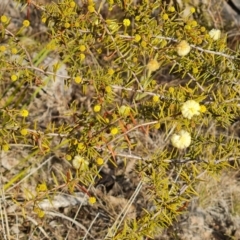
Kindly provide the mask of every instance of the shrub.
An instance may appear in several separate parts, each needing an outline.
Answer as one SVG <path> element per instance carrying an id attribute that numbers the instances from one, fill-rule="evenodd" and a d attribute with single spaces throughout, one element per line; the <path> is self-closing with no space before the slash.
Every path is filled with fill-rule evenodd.
<path id="1" fill-rule="evenodd" d="M 77 189 L 84 193 L 90 204 L 101 204 L 104 198 L 97 188 L 103 172 L 104 168 L 119 169 L 123 162 L 126 173 L 131 163 L 136 179 L 131 197 L 127 191 L 117 198 L 111 197 L 112 201 L 121 201 L 123 208 L 108 229 L 102 229 L 101 237 L 116 239 L 139 239 L 143 237 L 152 237 L 171 224 L 184 209 L 185 204 L 196 194 L 195 187 L 205 172 L 213 176 L 239 159 L 238 138 L 229 130 L 239 115 L 239 62 L 238 53 L 227 48 L 227 36 L 218 29 L 209 29 L 193 18 L 194 9 L 184 18 L 173 6 L 169 6 L 160 1 L 143 1 L 142 3 L 110 0 L 106 2 L 83 1 L 80 7 L 71 0 L 41 6 L 42 14 L 42 22 L 48 27 L 48 40 L 38 43 L 36 39 L 22 40 L 26 35 L 25 30 L 31 26 L 31 21 L 25 19 L 22 26 L 14 33 L 8 30 L 11 19 L 4 15 L 1 16 L 1 33 L 2 37 L 0 49 L 1 87 L 1 117 L 0 143 L 4 156 L 15 149 L 23 147 L 26 154 L 18 161 L 15 170 L 9 169 L 10 177 L 3 188 L 6 193 L 16 189 L 26 180 L 33 178 L 33 172 L 47 171 L 46 164 L 55 157 L 64 166 L 61 173 L 51 173 L 45 177 L 38 178 L 27 192 L 24 186 L 20 188 L 26 199 L 22 208 L 31 204 L 38 216 L 42 217 L 49 213 L 39 206 L 44 197 L 50 199 L 63 190 L 72 194 Z M 47 110 L 40 111 L 40 105 L 46 104 Z M 43 94 L 45 103 L 38 99 L 39 94 Z M 129 209 L 135 212 L 134 217 L 129 215 Z M 145 199 L 139 206 L 138 199 Z"/>

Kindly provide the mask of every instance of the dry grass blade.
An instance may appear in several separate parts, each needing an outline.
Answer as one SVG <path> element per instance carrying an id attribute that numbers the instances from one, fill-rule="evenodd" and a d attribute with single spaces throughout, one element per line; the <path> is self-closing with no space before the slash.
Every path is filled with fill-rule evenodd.
<path id="1" fill-rule="evenodd" d="M 144 182 L 140 181 L 131 197 L 128 201 L 126 205 L 124 206 L 122 210 L 117 217 L 115 221 L 111 227 L 108 231 L 108 233 L 105 237 L 104 239 L 108 239 L 110 237 L 114 236 L 118 230 L 122 223 L 128 213 L 129 210 L 132 205 L 132 204 L 141 190 L 143 183 Z"/>
<path id="2" fill-rule="evenodd" d="M 6 203 L 5 192 L 2 184 L 0 185 L 2 186 L 0 192 L 1 196 L 0 201 L 0 211 L 1 221 L 2 229 L 1 231 L 3 235 L 1 236 L 5 239 L 3 240 L 8 240 L 10 237 L 10 233 L 8 221 L 8 216 L 6 208 Z M 2 176 L 1 177 L 2 179 Z"/>
<path id="3" fill-rule="evenodd" d="M 92 222 L 91 222 L 87 232 L 86 233 L 83 239 L 84 240 L 86 239 L 88 235 L 90 230 L 92 227 L 94 223 L 97 219 L 99 217 L 99 213 L 97 213 L 95 217 Z"/>

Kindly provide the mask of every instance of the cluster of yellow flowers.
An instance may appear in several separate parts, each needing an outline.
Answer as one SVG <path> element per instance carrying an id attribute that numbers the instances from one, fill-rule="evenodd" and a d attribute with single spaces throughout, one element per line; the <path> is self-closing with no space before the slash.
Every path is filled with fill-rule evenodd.
<path id="1" fill-rule="evenodd" d="M 204 106 L 202 106 L 197 102 L 193 100 L 188 100 L 183 104 L 181 108 L 181 112 L 184 118 L 186 118 L 190 120 L 194 116 L 198 116 L 202 111 L 202 113 L 206 111 L 206 107 Z M 182 130 L 177 134 L 173 134 L 171 138 L 171 142 L 173 146 L 179 149 L 183 149 L 189 147 L 191 142 L 191 137 L 190 133 L 184 130 Z"/>
<path id="2" fill-rule="evenodd" d="M 185 40 L 182 40 L 177 46 L 177 54 L 180 56 L 185 56 L 191 51 L 191 47 L 189 43 Z M 210 38 L 214 40 L 214 41 L 218 41 L 216 40 L 220 39 L 221 35 L 221 31 L 217 29 L 213 29 L 211 30 L 210 30 L 208 34 L 209 34 Z M 204 30 L 205 32 L 205 29 Z"/>

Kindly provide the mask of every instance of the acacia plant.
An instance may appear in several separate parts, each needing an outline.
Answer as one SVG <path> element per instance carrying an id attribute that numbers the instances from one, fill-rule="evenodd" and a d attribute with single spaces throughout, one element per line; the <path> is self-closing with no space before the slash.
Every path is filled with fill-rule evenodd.
<path id="1" fill-rule="evenodd" d="M 234 166 L 240 154 L 236 127 L 239 114 L 239 62 L 238 53 L 227 48 L 227 35 L 217 29 L 210 29 L 194 19 L 195 8 L 191 8 L 188 16 L 183 16 L 179 10 L 163 1 L 120 1 L 116 0 L 100 1 L 83 1 L 78 4 L 71 0 L 65 0 L 47 5 L 31 5 L 40 10 L 42 23 L 47 29 L 46 38 L 41 41 L 31 38 L 27 31 L 33 24 L 26 18 L 21 28 L 12 31 L 8 29 L 12 19 L 6 15 L 1 15 L 0 75 L 1 83 L 0 120 L 0 141 L 2 156 L 6 156 L 17 149 L 24 153 L 13 167 L 3 172 L 6 178 L 2 190 L 2 196 L 10 194 L 12 200 L 18 205 L 17 195 L 21 195 L 25 203 L 19 205 L 26 215 L 29 208 L 34 210 L 40 218 L 45 218 L 48 213 L 40 204 L 43 199 L 51 199 L 63 190 L 74 196 L 76 190 L 82 192 L 90 204 L 89 208 L 102 204 L 104 196 L 109 195 L 105 190 L 100 194 L 97 186 L 102 177 L 102 171 L 110 166 L 116 172 L 122 162 L 125 170 L 132 163 L 131 171 L 126 174 L 130 179 L 134 173 L 134 190 L 130 196 L 125 192 L 120 196 L 127 200 L 123 210 L 101 232 L 101 239 L 140 239 L 144 237 L 151 238 L 173 223 L 191 197 L 197 194 L 194 187 L 204 174 L 215 175 L 228 166 Z M 56 174 L 50 169 L 47 177 L 41 176 L 53 158 L 57 158 L 64 167 L 60 173 Z M 81 237 L 87 236 L 90 240 L 91 228 L 87 232 L 81 229 Z M 129 217 L 128 212 L 133 206 L 135 213 Z M 137 203 L 140 194 L 144 200 L 141 204 Z M 48 59 L 55 59 L 51 66 Z M 39 106 L 45 106 L 42 112 Z M 35 106 L 37 100 L 40 105 Z"/>

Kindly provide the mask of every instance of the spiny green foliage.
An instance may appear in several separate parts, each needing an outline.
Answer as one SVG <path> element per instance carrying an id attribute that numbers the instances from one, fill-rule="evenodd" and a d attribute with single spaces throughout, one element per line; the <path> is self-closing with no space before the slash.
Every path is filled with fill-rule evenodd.
<path id="1" fill-rule="evenodd" d="M 163 228 L 169 225 L 184 209 L 184 204 L 196 193 L 194 187 L 204 173 L 216 174 L 228 165 L 229 160 L 237 160 L 240 154 L 238 141 L 236 137 L 229 135 L 228 129 L 239 114 L 239 60 L 237 52 L 232 52 L 227 46 L 227 36 L 223 34 L 220 39 L 214 40 L 203 25 L 194 20 L 191 13 L 186 19 L 172 7 L 164 5 L 161 0 L 138 3 L 109 0 L 107 4 L 100 2 L 96 4 L 92 1 L 86 2 L 80 7 L 70 0 L 65 0 L 60 3 L 53 3 L 44 8 L 42 19 L 49 30 L 49 41 L 33 49 L 19 41 L 26 25 L 14 34 L 7 30 L 8 21 L 2 21 L 1 32 L 2 44 L 0 49 L 1 87 L 1 116 L 0 143 L 3 151 L 11 151 L 12 144 L 23 144 L 32 146 L 32 155 L 40 161 L 50 155 L 60 151 L 64 160 L 74 161 L 76 156 L 81 156 L 88 163 L 80 162 L 77 170 L 71 169 L 70 173 L 62 173 L 64 182 L 71 193 L 78 182 L 86 187 L 92 186 L 99 175 L 99 167 L 96 160 L 100 158 L 106 163 L 110 161 L 117 167 L 116 157 L 133 158 L 138 160 L 135 171 L 139 173 L 139 188 L 145 187 L 151 207 L 144 209 L 138 219 L 125 221 L 118 219 L 109 231 L 107 239 L 139 239 L 143 236 L 152 237 Z M 77 86 L 82 96 L 91 95 L 90 110 L 77 98 L 69 104 L 70 108 L 65 122 L 49 123 L 46 130 L 41 130 L 37 123 L 28 120 L 29 116 L 24 115 L 22 110 L 27 110 L 32 99 L 41 89 L 41 83 L 34 94 L 29 91 L 29 87 L 37 84 L 38 74 L 42 73 L 48 77 L 48 81 L 55 81 L 57 68 L 66 63 L 69 76 L 65 76 L 66 86 Z M 180 150 L 170 145 L 171 135 L 181 130 L 189 132 L 191 136 L 191 145 L 186 149 Z M 181 107 L 186 101 L 192 99 L 201 104 L 202 112 L 190 119 L 184 118 L 181 112 Z M 157 143 L 147 148 L 139 150 L 137 137 L 133 134 L 140 132 L 144 136 L 151 135 Z M 60 60 L 55 64 L 53 73 L 41 68 L 42 63 L 48 55 L 58 55 Z M 178 45 L 184 39 L 191 48 L 189 53 L 179 57 Z M 19 172 L 5 187 L 5 191 L 22 178 L 24 173 Z M 55 186 L 44 187 L 45 197 L 51 187 L 53 192 L 61 185 L 54 176 Z M 180 84 L 170 81 L 171 78 L 179 79 Z M 37 215 L 42 216 L 41 209 L 36 208 Z M 40 192 L 38 188 L 35 198 L 39 200 Z M 33 58 L 28 53 L 33 51 L 37 51 Z M 60 137 L 61 143 L 55 141 L 56 136 Z M 161 79 L 166 75 L 167 81 Z"/>

